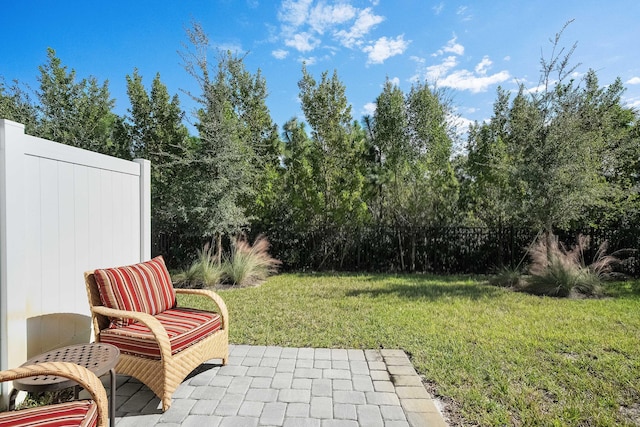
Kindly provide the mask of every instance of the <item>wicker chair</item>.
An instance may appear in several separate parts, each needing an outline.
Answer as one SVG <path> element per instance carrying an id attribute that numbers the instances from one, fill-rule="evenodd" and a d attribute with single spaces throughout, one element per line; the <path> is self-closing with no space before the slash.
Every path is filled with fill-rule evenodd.
<path id="1" fill-rule="evenodd" d="M 225 304 L 221 297 L 213 291 L 198 289 L 171 289 L 174 293 L 195 295 L 211 300 L 217 307 L 217 313 L 177 307 L 155 314 L 145 312 L 121 310 L 107 307 L 101 298 L 101 289 L 96 279 L 96 273 L 100 274 L 101 269 L 85 273 L 85 279 L 92 315 L 95 338 L 95 342 L 106 342 L 118 346 L 121 353 L 116 369 L 116 373 L 135 377 L 146 385 L 160 398 L 163 412 L 170 407 L 172 394 L 189 373 L 206 361 L 213 359 L 221 359 L 224 366 L 228 360 L 228 312 Z M 200 334 L 196 333 L 198 329 L 177 331 L 171 318 L 167 321 L 165 314 L 178 310 L 189 315 L 214 315 L 217 322 L 215 330 Z M 141 345 L 128 341 L 132 336 L 134 340 L 141 336 L 146 339 L 146 344 Z M 123 329 L 115 319 L 127 320 L 131 324 Z M 159 257 L 146 263 L 156 262 L 159 258 L 167 276 L 166 268 L 163 260 Z M 186 335 L 190 336 L 189 340 L 180 339 Z M 130 268 L 134 266 L 120 268 Z"/>
<path id="2" fill-rule="evenodd" d="M 65 420 L 65 426 L 108 426 L 108 402 L 105 390 L 97 376 L 85 368 L 75 364 L 64 362 L 46 362 L 38 364 L 24 366 L 17 368 L 0 372 L 0 382 L 11 381 L 27 377 L 41 375 L 49 375 L 65 377 L 76 382 L 90 394 L 92 400 L 86 400 L 67 402 L 44 406 L 0 413 L 0 425 L 4 426 L 27 425 L 36 425 L 45 427 L 51 425 L 61 425 L 60 421 Z"/>

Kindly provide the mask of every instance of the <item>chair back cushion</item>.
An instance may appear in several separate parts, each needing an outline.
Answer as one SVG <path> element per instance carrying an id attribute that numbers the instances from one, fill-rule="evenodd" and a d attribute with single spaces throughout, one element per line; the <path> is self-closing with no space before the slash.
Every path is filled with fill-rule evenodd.
<path id="1" fill-rule="evenodd" d="M 149 261 L 133 265 L 114 268 L 96 269 L 94 274 L 98 287 L 101 301 L 105 307 L 129 311 L 143 312 L 155 315 L 175 306 L 176 302 L 176 295 L 168 271 L 161 255 Z M 130 319 L 111 319 L 111 327 L 122 327 L 135 322 Z"/>

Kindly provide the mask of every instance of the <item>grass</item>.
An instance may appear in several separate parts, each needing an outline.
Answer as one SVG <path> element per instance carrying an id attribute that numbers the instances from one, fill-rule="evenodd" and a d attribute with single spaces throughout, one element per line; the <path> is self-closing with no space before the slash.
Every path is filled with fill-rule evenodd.
<path id="1" fill-rule="evenodd" d="M 220 291 L 229 308 L 231 320 L 230 341 L 239 344 L 342 348 L 401 348 L 409 354 L 415 367 L 428 383 L 430 391 L 449 404 L 452 424 L 492 426 L 512 425 L 571 426 L 596 425 L 604 426 L 637 425 L 640 399 L 640 298 L 628 284 L 607 284 L 608 298 L 579 300 L 539 297 L 489 286 L 486 281 L 460 277 L 369 275 L 311 275 L 284 274 L 270 278 L 260 287 Z"/>

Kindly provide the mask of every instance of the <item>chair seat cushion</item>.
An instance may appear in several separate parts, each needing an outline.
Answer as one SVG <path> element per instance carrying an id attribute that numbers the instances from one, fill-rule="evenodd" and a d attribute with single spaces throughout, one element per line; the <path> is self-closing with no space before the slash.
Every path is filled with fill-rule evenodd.
<path id="1" fill-rule="evenodd" d="M 13 427 L 32 426 L 42 427 L 97 426 L 98 416 L 97 406 L 94 401 L 88 400 L 81 400 L 31 408 L 15 411 L 9 411 L 0 413 L 0 426 L 9 426 Z"/>
<path id="2" fill-rule="evenodd" d="M 172 308 L 154 316 L 164 327 L 170 340 L 172 355 L 207 337 L 219 330 L 222 324 L 221 316 L 217 313 L 189 308 Z M 151 330 L 139 321 L 124 327 L 105 329 L 100 332 L 100 342 L 116 345 L 123 353 L 150 358 L 160 359 L 160 350 Z"/>

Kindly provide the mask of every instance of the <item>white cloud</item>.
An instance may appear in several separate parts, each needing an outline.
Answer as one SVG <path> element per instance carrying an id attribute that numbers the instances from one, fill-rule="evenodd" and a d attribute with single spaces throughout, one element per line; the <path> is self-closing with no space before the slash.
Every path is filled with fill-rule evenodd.
<path id="1" fill-rule="evenodd" d="M 384 17 L 374 14 L 370 8 L 365 8 L 359 12 L 357 17 L 352 27 L 347 30 L 340 30 L 335 32 L 335 36 L 343 46 L 350 48 L 362 45 L 364 37 L 378 24 L 384 21 Z"/>
<path id="2" fill-rule="evenodd" d="M 465 69 L 455 69 L 458 65 L 458 58 L 452 55 L 444 58 L 441 63 L 428 66 L 422 73 L 419 73 L 412 78 L 412 81 L 418 81 L 425 77 L 429 83 L 433 83 L 440 87 L 446 87 L 458 90 L 465 90 L 474 93 L 485 92 L 490 86 L 501 83 L 511 78 L 509 71 L 501 71 L 497 73 L 489 75 L 488 71 L 493 62 L 486 56 L 474 67 L 474 71 L 470 71 Z"/>
<path id="3" fill-rule="evenodd" d="M 405 41 L 402 34 L 394 39 L 389 39 L 386 37 L 381 37 L 372 45 L 367 46 L 363 48 L 363 52 L 368 53 L 368 63 L 377 64 L 382 64 L 386 59 L 403 53 L 408 47 L 410 41 Z"/>
<path id="4" fill-rule="evenodd" d="M 622 99 L 623 105 L 628 108 L 633 108 L 631 109 L 639 110 L 640 108 L 640 97 L 638 96 L 624 96 Z"/>
<path id="5" fill-rule="evenodd" d="M 539 93 L 544 92 L 547 87 L 544 83 L 530 88 L 527 87 L 525 81 L 524 86 L 524 93 L 530 94 L 534 94 L 534 95 Z M 555 80 L 551 80 L 549 83 L 548 87 L 552 87 L 558 82 Z M 515 82 L 518 84 L 518 88 L 514 89 L 514 93 L 517 93 L 519 90 L 519 86 L 520 82 Z"/>
<path id="6" fill-rule="evenodd" d="M 457 55 L 463 55 L 464 53 L 464 48 L 461 44 L 457 43 L 456 44 L 457 37 L 455 36 L 450 40 L 449 40 L 447 44 L 442 50 L 446 53 L 453 53 Z"/>
<path id="7" fill-rule="evenodd" d="M 481 75 L 479 76 L 467 70 L 457 70 L 437 81 L 438 86 L 443 87 L 447 87 L 459 90 L 467 90 L 473 93 L 485 92 L 490 86 L 504 82 L 510 78 L 508 71 L 502 71 L 492 75 Z"/>
<path id="8" fill-rule="evenodd" d="M 434 82 L 439 80 L 449 72 L 453 68 L 457 65 L 457 58 L 454 56 L 449 56 L 443 60 L 440 64 L 430 66 L 426 68 L 426 75 L 427 79 Z"/>
<path id="9" fill-rule="evenodd" d="M 456 69 L 459 64 L 458 57 L 464 55 L 465 50 L 464 46 L 457 42 L 457 37 L 455 34 L 444 46 L 431 56 L 436 58 L 440 57 L 446 53 L 450 54 L 441 58 L 441 62 L 431 65 L 425 67 L 426 62 L 423 58 L 411 57 L 418 67 L 418 71 L 411 79 L 412 82 L 418 82 L 425 79 L 431 84 L 434 84 L 440 87 L 446 87 L 458 90 L 467 90 L 473 93 L 484 92 L 491 86 L 495 84 L 501 83 L 511 78 L 509 72 L 504 70 L 494 74 L 488 74 L 493 64 L 489 57 L 485 55 L 480 62 L 476 64 L 472 71 L 465 69 Z M 466 7 L 461 7 L 458 12 L 460 15 L 466 13 Z"/>
<path id="10" fill-rule="evenodd" d="M 376 110 L 376 104 L 371 102 L 366 104 L 365 104 L 363 108 L 362 114 L 365 115 L 373 116 Z"/>
<path id="11" fill-rule="evenodd" d="M 465 136 L 468 132 L 469 128 L 475 121 L 461 116 L 450 115 L 446 118 L 448 122 L 456 128 L 457 134 L 461 137 Z"/>
<path id="12" fill-rule="evenodd" d="M 510 56 L 505 56 L 503 59 L 503 60 L 508 62 L 509 60 L 510 62 L 511 58 Z"/>
<path id="13" fill-rule="evenodd" d="M 492 63 L 488 56 L 484 56 L 480 63 L 477 64 L 475 68 L 475 72 L 478 74 L 482 75 L 486 75 L 487 71 L 491 67 Z"/>
<path id="14" fill-rule="evenodd" d="M 317 57 L 312 56 L 310 57 L 300 57 L 299 60 L 302 64 L 303 61 L 306 65 L 310 66 L 316 64 L 318 60 Z"/>
<path id="15" fill-rule="evenodd" d="M 409 43 L 400 36 L 394 38 L 388 37 L 383 37 L 377 40 L 372 40 L 368 38 L 372 30 L 386 18 L 376 14 L 372 8 L 379 4 L 379 0 L 370 0 L 371 6 L 360 8 L 353 6 L 351 0 L 337 0 L 333 1 L 323 0 L 282 0 L 278 14 L 280 24 L 278 37 L 270 37 L 270 42 L 282 41 L 286 47 L 295 49 L 303 53 L 310 52 L 321 46 L 326 49 L 334 50 L 344 47 L 351 49 L 359 49 L 368 54 L 368 63 L 383 63 L 387 58 L 404 52 Z M 280 59 L 284 58 L 286 49 L 279 48 L 273 51 L 273 56 Z M 329 45 L 323 45 L 327 36 L 338 44 Z"/>
<path id="16" fill-rule="evenodd" d="M 444 7 L 445 6 L 443 2 L 440 3 L 432 8 L 433 9 L 435 14 L 438 15 L 443 11 Z"/>
<path id="17" fill-rule="evenodd" d="M 391 78 L 390 81 L 393 85 L 398 86 L 400 85 L 400 79 L 397 77 L 393 77 L 395 78 Z"/>
<path id="18" fill-rule="evenodd" d="M 357 10 L 352 6 L 348 4 L 328 5 L 322 2 L 314 7 L 310 12 L 308 22 L 312 29 L 322 35 L 326 29 L 352 20 L 356 15 Z"/>
<path id="19" fill-rule="evenodd" d="M 454 35 L 452 39 L 448 41 L 446 45 L 431 55 L 435 57 L 443 55 L 445 53 L 452 53 L 456 55 L 464 55 L 464 46 L 456 42 L 458 37 Z"/>
<path id="20" fill-rule="evenodd" d="M 278 14 L 278 19 L 296 28 L 305 23 L 307 19 L 312 0 L 284 0 L 282 3 L 281 8 Z"/>
<path id="21" fill-rule="evenodd" d="M 232 42 L 228 42 L 226 43 L 222 43 L 216 44 L 216 48 L 220 50 L 221 51 L 225 52 L 229 51 L 233 53 L 243 52 L 244 51 L 241 44 Z"/>
<path id="22" fill-rule="evenodd" d="M 272 56 L 276 58 L 277 59 L 284 59 L 288 56 L 289 52 L 289 51 L 282 49 L 279 49 L 272 51 Z"/>
<path id="23" fill-rule="evenodd" d="M 426 59 L 424 58 L 419 57 L 415 56 L 410 56 L 410 60 L 414 61 L 415 62 L 419 65 L 423 65 L 426 64 Z"/>
<path id="24" fill-rule="evenodd" d="M 640 84 L 640 77 L 636 77 L 638 76 L 634 77 L 633 77 L 626 82 L 626 84 L 634 85 L 639 84 Z"/>
<path id="25" fill-rule="evenodd" d="M 310 34 L 306 32 L 296 34 L 284 42 L 288 47 L 292 47 L 301 52 L 305 52 L 310 51 L 316 48 L 320 44 L 320 40 L 314 37 Z"/>
<path id="26" fill-rule="evenodd" d="M 469 8 L 466 6 L 461 6 L 457 9 L 456 13 L 462 20 L 463 21 L 470 21 L 473 17 L 469 12 Z"/>

